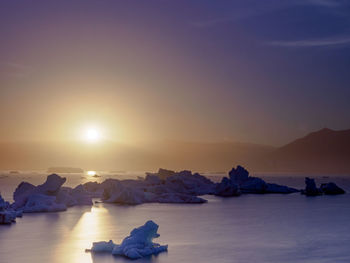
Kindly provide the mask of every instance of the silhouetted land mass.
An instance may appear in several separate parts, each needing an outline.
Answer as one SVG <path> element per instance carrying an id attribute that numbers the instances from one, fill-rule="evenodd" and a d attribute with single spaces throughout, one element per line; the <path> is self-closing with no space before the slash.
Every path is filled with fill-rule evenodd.
<path id="1" fill-rule="evenodd" d="M 255 170 L 279 172 L 313 173 L 328 173 L 332 174 L 339 173 L 350 173 L 350 130 L 335 131 L 326 128 L 318 131 L 313 132 L 302 138 L 298 139 L 275 150 L 263 157 L 254 164 Z"/>
<path id="2" fill-rule="evenodd" d="M 219 172 L 229 170 L 233 165 L 242 164 L 252 172 L 293 173 L 346 174 L 350 174 L 350 130 L 335 131 L 330 129 L 323 129 L 307 135 L 281 147 L 276 147 L 256 144 L 233 142 L 222 142 L 214 143 L 167 141 L 137 145 L 129 145 L 111 142 L 93 146 L 74 142 L 58 143 L 35 142 L 19 143 L 0 143 L 0 169 L 6 170 L 37 169 L 45 170 L 49 167 L 56 167 L 62 165 L 69 167 L 81 167 L 87 170 L 155 170 L 159 167 L 165 167 L 175 170 L 187 169 L 202 172 Z"/>

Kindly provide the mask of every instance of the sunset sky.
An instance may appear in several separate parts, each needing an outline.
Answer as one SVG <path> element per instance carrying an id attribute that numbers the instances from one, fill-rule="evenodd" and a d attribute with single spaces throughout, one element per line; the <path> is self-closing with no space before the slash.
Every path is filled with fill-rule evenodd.
<path id="1" fill-rule="evenodd" d="M 165 140 L 202 141 L 241 141 L 275 145 L 280 145 L 311 131 L 327 127 L 335 129 L 348 129 L 350 121 L 350 2 L 343 0 L 294 0 L 184 1 L 180 0 L 138 1 L 87 0 L 33 1 L 4 0 L 0 5 L 0 122 L 0 140 L 5 141 L 42 140 L 57 141 L 78 139 L 90 127 L 96 127 L 103 136 L 109 139 L 122 142 Z"/>

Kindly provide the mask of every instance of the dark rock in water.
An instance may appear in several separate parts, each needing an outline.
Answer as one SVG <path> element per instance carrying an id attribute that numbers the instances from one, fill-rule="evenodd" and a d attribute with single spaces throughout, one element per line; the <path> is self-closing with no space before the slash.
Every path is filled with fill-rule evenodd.
<path id="1" fill-rule="evenodd" d="M 306 186 L 305 190 L 302 191 L 302 195 L 303 194 L 307 196 L 315 196 L 322 195 L 322 193 L 321 189 L 317 188 L 316 185 L 315 180 L 307 177 L 306 176 L 305 181 Z"/>
<path id="2" fill-rule="evenodd" d="M 335 183 L 331 182 L 323 184 L 322 183 L 320 188 L 322 192 L 326 195 L 333 195 L 344 194 L 345 192 L 342 188 L 338 187 Z"/>
<path id="3" fill-rule="evenodd" d="M 279 193 L 283 194 L 287 193 L 291 193 L 300 192 L 297 189 L 286 186 L 271 183 L 267 183 L 266 193 Z"/>
<path id="4" fill-rule="evenodd" d="M 235 184 L 240 185 L 248 180 L 249 176 L 249 172 L 244 168 L 241 166 L 239 165 L 235 168 L 237 169 L 233 168 L 232 169 L 229 173 L 230 180 Z"/>
<path id="5" fill-rule="evenodd" d="M 4 224 L 8 224 L 8 225 L 13 223 L 16 222 L 16 217 L 22 217 L 22 210 L 16 210 L 12 208 L 11 209 L 10 203 L 5 201 L 0 194 L 0 225 Z"/>
<path id="6" fill-rule="evenodd" d="M 275 184 L 266 183 L 262 178 L 249 176 L 249 172 L 241 166 L 237 166 L 237 169 L 233 168 L 229 173 L 229 178 L 223 178 L 221 182 L 216 185 L 215 195 L 222 196 L 237 196 L 241 193 L 265 194 L 268 193 L 280 193 L 285 194 L 297 192 L 299 191 L 296 189 L 281 185 Z"/>
<path id="7" fill-rule="evenodd" d="M 267 193 L 267 184 L 263 179 L 256 177 L 248 177 L 247 180 L 240 184 L 240 188 L 243 193 L 249 193 L 262 194 Z"/>
<path id="8" fill-rule="evenodd" d="M 187 204 L 205 203 L 208 201 L 204 199 L 193 195 L 192 195 L 177 193 L 166 193 L 164 194 L 155 196 L 152 202 L 167 203 L 189 203 Z"/>
<path id="9" fill-rule="evenodd" d="M 20 217 L 22 216 L 22 212 L 21 210 L 17 211 L 16 210 L 11 208 L 9 202 L 5 201 L 0 194 L 0 224 L 10 224 L 16 221 L 16 217 Z"/>
<path id="10" fill-rule="evenodd" d="M 327 195 L 333 195 L 344 194 L 345 192 L 342 188 L 338 187 L 335 183 L 331 182 L 322 184 L 320 188 L 317 188 L 316 185 L 315 180 L 307 177 L 305 179 L 306 186 L 305 190 L 302 190 L 302 194 L 304 194 L 307 196 L 315 196 L 324 194 Z"/>
<path id="11" fill-rule="evenodd" d="M 225 177 L 224 177 L 220 183 L 216 185 L 215 191 L 215 195 L 225 197 L 235 196 L 239 196 L 241 193 L 239 188 L 237 184 L 233 183 L 229 178 Z"/>

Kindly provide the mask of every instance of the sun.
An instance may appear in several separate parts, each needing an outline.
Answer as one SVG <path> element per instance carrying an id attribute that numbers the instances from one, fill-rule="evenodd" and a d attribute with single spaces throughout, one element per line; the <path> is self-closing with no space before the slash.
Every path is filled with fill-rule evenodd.
<path id="1" fill-rule="evenodd" d="M 87 175 L 92 176 L 96 176 L 97 175 L 96 171 L 87 171 Z"/>
<path id="2" fill-rule="evenodd" d="M 100 141 L 101 141 L 102 138 L 101 133 L 99 129 L 95 127 L 87 127 L 84 131 L 82 136 L 84 140 L 85 141 L 89 143 L 96 143 Z"/>

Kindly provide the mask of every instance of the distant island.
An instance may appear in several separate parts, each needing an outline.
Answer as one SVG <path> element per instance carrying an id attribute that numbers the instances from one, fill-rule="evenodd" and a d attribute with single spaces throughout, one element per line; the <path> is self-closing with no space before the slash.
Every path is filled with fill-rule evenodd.
<path id="1" fill-rule="evenodd" d="M 51 167 L 47 169 L 47 172 L 50 173 L 84 173 L 84 170 L 80 168 L 72 167 Z"/>

